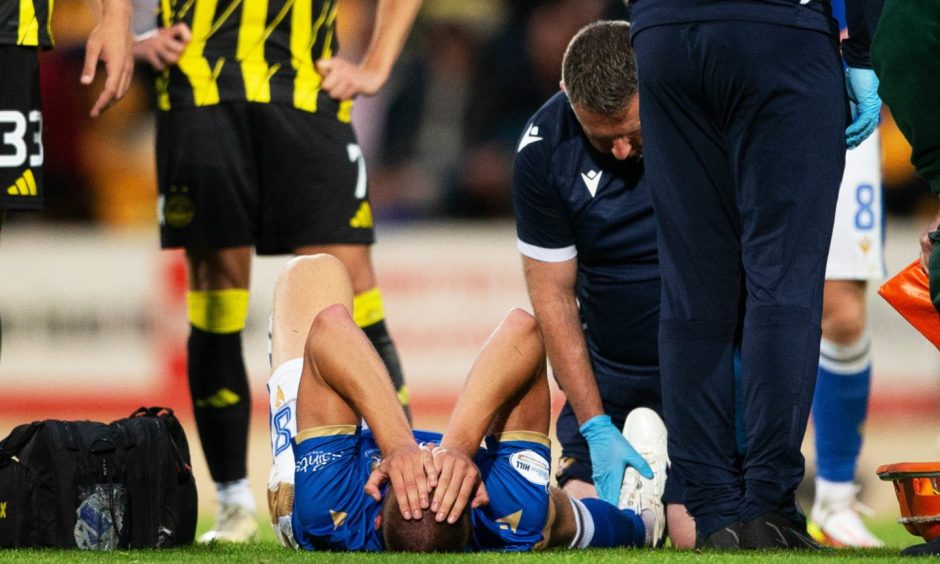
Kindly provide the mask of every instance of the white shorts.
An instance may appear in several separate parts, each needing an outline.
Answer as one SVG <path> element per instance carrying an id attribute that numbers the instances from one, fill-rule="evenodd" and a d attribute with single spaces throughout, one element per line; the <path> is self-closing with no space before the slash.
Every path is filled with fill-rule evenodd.
<path id="1" fill-rule="evenodd" d="M 277 368 L 267 384 L 269 399 L 269 422 L 273 463 L 268 482 L 268 501 L 272 525 L 278 541 L 284 546 L 291 548 L 297 548 L 292 532 L 291 524 L 295 463 L 291 441 L 297 435 L 296 420 L 297 416 L 296 405 L 297 392 L 303 366 L 303 358 L 297 358 L 286 362 Z"/>
<path id="2" fill-rule="evenodd" d="M 884 224 L 879 131 L 877 130 L 857 148 L 847 152 L 845 170 L 838 199 L 832 240 L 826 270 L 826 280 L 877 280 L 885 277 L 886 271 L 884 256 Z"/>

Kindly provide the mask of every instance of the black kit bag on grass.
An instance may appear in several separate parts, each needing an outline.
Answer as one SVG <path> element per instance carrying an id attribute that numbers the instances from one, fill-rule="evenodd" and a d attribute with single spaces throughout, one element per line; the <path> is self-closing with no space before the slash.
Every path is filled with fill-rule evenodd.
<path id="1" fill-rule="evenodd" d="M 32 484 L 31 475 L 28 469 L 7 453 L 0 451 L 0 547 L 21 547 L 30 546 L 30 535 L 32 516 L 30 499 L 32 491 Z"/>
<path id="2" fill-rule="evenodd" d="M 29 504 L 32 518 L 28 525 L 28 544 L 23 545 L 21 533 L 18 544 L 6 545 L 0 535 L 0 546 L 26 546 L 109 550 L 119 548 L 162 548 L 192 543 L 195 532 L 196 510 L 196 490 L 191 470 L 188 445 L 182 429 L 171 410 L 162 408 L 140 408 L 129 417 L 107 424 L 97 422 L 49 420 L 18 426 L 0 444 L 0 451 L 17 458 L 19 465 L 25 468 L 31 491 Z"/>
<path id="3" fill-rule="evenodd" d="M 141 407 L 128 418 L 113 422 L 112 426 L 124 427 L 136 440 L 137 448 L 130 450 L 125 473 L 125 483 L 131 492 L 139 493 L 130 507 L 130 526 L 129 546 L 163 548 L 191 544 L 195 536 L 198 500 L 195 480 L 192 473 L 190 453 L 184 430 L 171 409 L 156 407 L 147 408 Z"/>

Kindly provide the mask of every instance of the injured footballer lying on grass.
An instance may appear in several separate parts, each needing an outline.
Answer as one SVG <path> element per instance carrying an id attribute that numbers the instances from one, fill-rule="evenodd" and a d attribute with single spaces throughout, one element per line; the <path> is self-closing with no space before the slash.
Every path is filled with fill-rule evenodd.
<path id="1" fill-rule="evenodd" d="M 596 499 L 575 500 L 550 484 L 550 397 L 543 344 L 535 317 L 519 309 L 511 310 L 491 335 L 473 365 L 444 435 L 410 429 L 381 360 L 351 317 L 352 292 L 348 276 L 340 262 L 325 254 L 291 260 L 276 284 L 272 318 L 272 366 L 276 367 L 269 382 L 272 448 L 275 459 L 269 482 L 269 504 L 276 537 L 286 546 L 311 550 L 391 551 L 522 551 L 553 547 L 585 547 L 657 546 L 662 540 L 665 521 L 661 497 L 665 483 L 667 458 L 665 427 L 654 411 L 641 408 L 630 414 L 626 425 L 629 441 L 646 456 L 655 477 L 644 479 L 632 468 L 628 469 L 618 507 Z"/>

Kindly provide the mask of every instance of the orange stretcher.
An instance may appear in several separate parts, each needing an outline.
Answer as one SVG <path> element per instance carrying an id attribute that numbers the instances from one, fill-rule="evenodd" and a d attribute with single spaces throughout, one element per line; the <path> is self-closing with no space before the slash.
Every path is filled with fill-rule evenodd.
<path id="1" fill-rule="evenodd" d="M 940 536 L 940 462 L 909 462 L 884 465 L 877 468 L 876 472 L 883 481 L 892 481 L 899 504 L 901 517 L 898 521 L 914 536 L 921 536 L 928 542 Z"/>
<path id="2" fill-rule="evenodd" d="M 940 350 L 940 314 L 934 307 L 930 298 L 929 281 L 928 277 L 921 267 L 919 260 L 915 260 L 896 275 L 888 280 L 879 288 L 878 293 L 914 327 Z"/>

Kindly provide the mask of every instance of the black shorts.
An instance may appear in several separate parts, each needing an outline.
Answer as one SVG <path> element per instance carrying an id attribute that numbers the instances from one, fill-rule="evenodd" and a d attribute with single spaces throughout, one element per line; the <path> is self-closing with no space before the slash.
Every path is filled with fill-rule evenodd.
<path id="1" fill-rule="evenodd" d="M 43 154 L 41 135 L 42 127 L 37 48 L 2 44 L 0 48 L 0 68 L 5 79 L 0 86 L 0 210 L 38 210 L 43 208 L 42 170 Z"/>
<path id="2" fill-rule="evenodd" d="M 306 112 L 286 105 L 230 102 L 212 106 L 176 108 L 158 115 L 157 158 L 160 197 L 159 208 L 162 247 L 211 248 L 255 246 L 259 255 L 292 253 L 299 246 L 323 244 L 372 244 L 374 237 L 364 161 L 351 126 L 326 115 Z"/>

